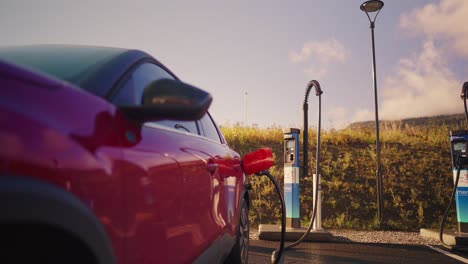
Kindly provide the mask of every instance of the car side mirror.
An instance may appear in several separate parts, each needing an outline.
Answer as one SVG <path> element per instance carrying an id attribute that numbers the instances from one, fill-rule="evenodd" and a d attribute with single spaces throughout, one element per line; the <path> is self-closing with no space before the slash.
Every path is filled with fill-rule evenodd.
<path id="1" fill-rule="evenodd" d="M 262 171 L 267 170 L 274 165 L 274 161 L 272 151 L 270 148 L 265 147 L 249 153 L 244 156 L 242 160 L 243 170 L 244 168 L 244 173 L 248 175 L 261 172 Z"/>
<path id="2" fill-rule="evenodd" d="M 132 120 L 142 122 L 165 119 L 178 120 L 197 120 L 203 117 L 206 113 L 212 101 L 212 96 L 207 92 L 188 84 L 176 80 L 168 79 L 161 79 L 152 82 L 144 89 L 142 100 L 142 105 L 138 106 L 120 106 L 119 108 Z"/>

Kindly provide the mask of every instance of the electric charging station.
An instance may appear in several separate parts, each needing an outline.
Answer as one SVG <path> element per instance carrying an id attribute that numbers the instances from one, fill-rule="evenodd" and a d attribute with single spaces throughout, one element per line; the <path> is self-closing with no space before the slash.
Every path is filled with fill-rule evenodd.
<path id="1" fill-rule="evenodd" d="M 284 247 L 284 251 L 299 244 L 303 241 L 330 241 L 332 237 L 330 233 L 322 229 L 321 225 L 320 200 L 320 175 L 319 171 L 320 151 L 320 136 L 321 104 L 320 95 L 323 93 L 317 80 L 313 80 L 308 83 L 303 106 L 304 114 L 304 129 L 303 138 L 304 150 L 303 171 L 306 176 L 308 172 L 308 113 L 308 106 L 307 101 L 311 88 L 315 87 L 315 92 L 319 99 L 318 110 L 317 156 L 316 157 L 316 166 L 318 177 L 314 177 L 314 201 L 313 211 L 311 214 L 311 222 L 308 228 L 302 228 L 300 221 L 300 207 L 299 196 L 300 192 L 299 183 L 300 179 L 299 142 L 299 138 L 300 130 L 296 128 L 290 128 L 284 131 L 284 192 L 284 201 L 286 209 L 286 229 L 284 233 L 279 231 L 283 228 L 277 225 L 265 224 L 259 224 L 259 240 L 281 240 L 281 237 L 288 241 L 296 241 Z M 314 227 L 311 233 L 312 227 Z"/>
<path id="2" fill-rule="evenodd" d="M 460 169 L 460 173 L 456 189 L 455 198 L 457 216 L 458 228 L 458 232 L 457 236 L 464 237 L 468 237 L 468 168 L 464 167 Z M 454 183 L 456 183 L 456 179 L 458 171 L 456 166 L 456 162 L 459 157 L 468 157 L 468 131 L 464 130 L 457 131 L 451 131 L 450 134 L 452 164 L 453 178 L 454 176 Z"/>
<path id="3" fill-rule="evenodd" d="M 468 249 L 468 130 L 457 130 L 455 131 L 450 131 L 450 135 L 451 157 L 454 185 L 449 203 L 442 217 L 438 234 L 439 240 L 444 247 L 451 250 L 462 251 L 466 252 Z M 444 226 L 452 204 L 455 199 L 457 218 L 457 225 L 458 229 L 453 236 L 450 232 L 444 233 Z M 460 96 L 464 103 L 465 115 L 466 121 L 468 126 L 468 108 L 467 104 L 468 96 L 468 82 L 465 82 L 462 87 Z M 423 228 L 420 232 L 422 236 L 429 237 L 433 237 L 434 232 Z M 450 241 L 446 243 L 444 239 L 449 239 Z"/>
<path id="4" fill-rule="evenodd" d="M 290 128 L 284 132 L 284 198 L 286 206 L 286 226 L 293 228 L 300 228 L 300 218 L 299 195 L 300 190 L 299 185 L 300 168 L 299 163 L 299 138 L 300 130 L 296 128 Z"/>

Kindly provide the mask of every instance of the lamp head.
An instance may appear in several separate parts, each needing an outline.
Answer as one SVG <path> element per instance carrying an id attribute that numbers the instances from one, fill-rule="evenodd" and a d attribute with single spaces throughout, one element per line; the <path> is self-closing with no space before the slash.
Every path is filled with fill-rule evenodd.
<path id="1" fill-rule="evenodd" d="M 360 9 L 366 13 L 379 11 L 384 5 L 384 4 L 382 1 L 378 0 L 370 0 L 368 1 L 367 1 L 362 4 L 361 3 Z"/>

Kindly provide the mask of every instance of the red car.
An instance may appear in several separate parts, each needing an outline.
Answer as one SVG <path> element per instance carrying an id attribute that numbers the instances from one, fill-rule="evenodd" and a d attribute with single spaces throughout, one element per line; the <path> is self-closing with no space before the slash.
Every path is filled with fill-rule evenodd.
<path id="1" fill-rule="evenodd" d="M 239 154 L 230 148 L 207 110 L 212 98 L 208 93 L 182 82 L 169 70 L 155 59 L 142 51 L 111 48 L 55 45 L 0 48 L 0 263 L 217 263 L 221 262 L 248 263 L 249 222 L 248 217 L 249 196 Z"/>

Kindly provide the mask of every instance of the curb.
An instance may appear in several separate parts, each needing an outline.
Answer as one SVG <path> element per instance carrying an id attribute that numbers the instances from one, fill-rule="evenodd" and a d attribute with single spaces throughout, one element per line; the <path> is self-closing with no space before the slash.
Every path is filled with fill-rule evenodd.
<path id="1" fill-rule="evenodd" d="M 281 236 L 281 227 L 277 225 L 273 225 L 261 224 L 259 227 L 259 239 L 264 240 L 279 241 Z M 331 241 L 332 237 L 331 233 L 325 230 L 319 230 L 315 231 L 311 231 L 309 235 L 303 241 L 326 242 Z M 307 229 L 305 228 L 288 228 L 287 226 L 285 236 L 285 241 L 296 241 L 301 238 Z"/>
<path id="2" fill-rule="evenodd" d="M 420 229 L 420 235 L 423 237 L 431 238 L 434 239 L 439 240 L 439 230 L 435 229 L 427 229 L 424 228 Z M 452 246 L 456 245 L 455 232 L 456 231 L 450 230 L 445 230 L 443 235 L 443 239 L 445 243 Z"/>

